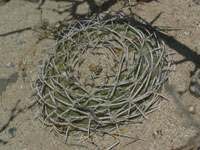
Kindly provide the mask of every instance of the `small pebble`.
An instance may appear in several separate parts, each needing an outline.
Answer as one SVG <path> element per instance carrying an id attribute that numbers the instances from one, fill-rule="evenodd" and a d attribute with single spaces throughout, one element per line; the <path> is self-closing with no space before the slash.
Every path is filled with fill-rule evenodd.
<path id="1" fill-rule="evenodd" d="M 10 138 L 14 138 L 16 135 L 17 128 L 13 127 L 15 128 L 10 128 L 8 131 L 8 132 L 10 136 Z"/>
<path id="2" fill-rule="evenodd" d="M 200 87 L 197 85 L 192 85 L 194 86 L 190 86 L 190 90 L 191 94 L 197 97 L 200 97 Z"/>
<path id="3" fill-rule="evenodd" d="M 192 77 L 190 81 L 190 83 L 189 87 L 190 93 L 196 97 L 200 97 L 200 85 L 198 83 L 196 78 Z"/>
<path id="4" fill-rule="evenodd" d="M 193 32 L 189 31 L 185 31 L 184 33 L 185 35 L 189 35 Z"/>
<path id="5" fill-rule="evenodd" d="M 196 113 L 196 109 L 195 106 L 191 106 L 193 105 L 189 106 L 189 111 L 191 114 L 195 114 Z"/>
<path id="6" fill-rule="evenodd" d="M 14 66 L 12 62 L 11 62 L 8 63 L 4 66 L 7 68 L 15 67 Z"/>
<path id="7" fill-rule="evenodd" d="M 22 47 L 25 43 L 25 40 L 23 38 L 19 38 L 16 43 L 18 44 L 16 45 L 21 45 Z"/>
<path id="8" fill-rule="evenodd" d="M 194 77 L 193 76 L 190 80 L 190 85 L 193 85 L 197 83 L 197 79 Z"/>
<path id="9" fill-rule="evenodd" d="M 24 71 L 22 71 L 22 77 L 25 84 L 25 79 L 27 76 L 26 72 Z"/>

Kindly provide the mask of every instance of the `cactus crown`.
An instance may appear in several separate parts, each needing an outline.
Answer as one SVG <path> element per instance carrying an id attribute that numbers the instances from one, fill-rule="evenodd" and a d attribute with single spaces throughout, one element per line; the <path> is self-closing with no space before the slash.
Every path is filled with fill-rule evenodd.
<path id="1" fill-rule="evenodd" d="M 123 21 L 118 18 L 103 20 L 94 19 L 80 22 L 65 29 L 63 35 L 57 43 L 48 52 L 43 63 L 39 79 L 34 82 L 34 89 L 36 93 L 36 99 L 39 104 L 44 123 L 52 126 L 58 134 L 67 137 L 70 131 L 86 131 L 89 135 L 91 131 L 100 131 L 108 130 L 108 127 L 116 127 L 121 124 L 123 124 L 134 118 L 143 117 L 147 114 L 155 110 L 160 103 L 160 98 L 157 93 L 160 88 L 162 83 L 168 78 L 170 63 L 167 58 L 164 43 L 158 40 L 155 34 L 150 32 L 144 28 L 140 28 L 136 27 L 129 22 Z"/>

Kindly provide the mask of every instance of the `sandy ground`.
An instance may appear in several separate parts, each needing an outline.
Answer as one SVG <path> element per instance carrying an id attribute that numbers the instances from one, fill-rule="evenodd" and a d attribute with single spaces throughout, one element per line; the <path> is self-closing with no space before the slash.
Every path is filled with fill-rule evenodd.
<path id="1" fill-rule="evenodd" d="M 198 141 L 192 144 L 190 149 L 198 147 L 200 142 L 199 137 L 193 138 L 196 134 L 197 130 L 188 120 L 188 119 L 177 105 L 172 96 L 163 89 L 162 94 L 169 98 L 169 101 L 163 100 L 161 107 L 155 112 L 148 115 L 148 119 L 141 124 L 134 124 L 120 127 L 125 130 L 125 134 L 143 139 L 130 144 L 131 139 L 107 136 L 95 139 L 97 146 L 89 142 L 72 141 L 75 143 L 80 144 L 84 146 L 70 145 L 66 145 L 53 135 L 49 133 L 41 123 L 35 118 L 37 115 L 37 109 L 33 108 L 28 110 L 26 108 L 33 98 L 30 84 L 37 76 L 41 62 L 45 54 L 45 50 L 53 44 L 55 40 L 46 39 L 39 41 L 42 37 L 42 33 L 37 33 L 29 28 L 41 24 L 41 18 L 51 23 L 55 23 L 64 18 L 68 18 L 78 17 L 85 13 L 91 13 L 96 9 L 89 7 L 86 1 L 51 0 L 45 2 L 41 7 L 41 9 L 37 9 L 39 3 L 35 3 L 19 0 L 11 0 L 0 7 L 0 93 L 3 109 L 0 109 L 0 149 L 5 150 L 53 150 L 98 149 L 105 149 L 116 143 L 120 143 L 112 149 L 143 150 L 172 150 L 180 147 L 186 144 L 192 137 L 193 142 Z M 143 3 L 138 3 L 134 0 L 132 0 L 132 11 L 150 23 L 153 19 L 153 26 L 158 26 L 161 28 L 165 28 L 169 27 L 176 30 L 168 31 L 168 36 L 174 38 L 166 40 L 166 36 L 161 36 L 168 46 L 169 52 L 175 52 L 173 58 L 177 64 L 176 70 L 170 78 L 170 83 L 174 86 L 174 90 L 179 99 L 186 109 L 193 107 L 196 109 L 190 115 L 200 122 L 200 103 L 199 99 L 189 93 L 189 83 L 191 76 L 199 71 L 200 63 L 200 5 L 198 5 L 199 0 L 171 0 L 147 1 Z M 123 0 L 111 1 L 108 11 L 116 10 L 122 7 Z M 12 33 L 10 32 L 26 28 L 26 30 L 21 32 Z M 98 1 L 97 4 L 100 5 L 105 1 Z M 14 129 L 14 136 L 10 135 Z M 94 2 L 93 0 L 87 1 Z M 90 6 L 94 4 L 90 3 Z M 156 16 L 159 16 L 156 20 Z"/>

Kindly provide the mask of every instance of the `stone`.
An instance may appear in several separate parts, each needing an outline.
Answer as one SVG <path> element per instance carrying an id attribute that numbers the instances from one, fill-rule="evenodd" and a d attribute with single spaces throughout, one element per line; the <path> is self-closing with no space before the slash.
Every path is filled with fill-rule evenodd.
<path id="1" fill-rule="evenodd" d="M 13 127 L 14 128 L 10 128 L 8 131 L 8 132 L 10 136 L 10 138 L 14 138 L 16 135 L 17 128 Z"/>
<path id="2" fill-rule="evenodd" d="M 8 63 L 4 66 L 7 68 L 15 67 L 14 66 L 12 62 L 11 62 Z"/>

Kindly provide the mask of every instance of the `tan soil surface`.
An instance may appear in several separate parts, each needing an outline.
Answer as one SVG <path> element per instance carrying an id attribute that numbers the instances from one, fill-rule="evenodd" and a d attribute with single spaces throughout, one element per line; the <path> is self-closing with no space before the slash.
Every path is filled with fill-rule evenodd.
<path id="1" fill-rule="evenodd" d="M 3 109 L 0 109 L 0 150 L 61 150 L 65 149 L 70 150 L 91 149 L 89 150 L 100 149 L 104 149 L 108 148 L 114 144 L 119 143 L 112 149 L 141 150 L 171 150 L 179 148 L 187 144 L 189 139 L 190 145 L 181 149 L 194 149 L 200 147 L 200 137 L 192 138 L 196 135 L 197 130 L 181 110 L 180 105 L 176 105 L 176 101 L 174 101 L 173 95 L 169 95 L 165 90 L 161 91 L 163 95 L 169 98 L 169 101 L 163 100 L 159 109 L 147 116 L 148 118 L 141 124 L 137 123 L 121 127 L 125 134 L 134 137 L 138 137 L 142 139 L 135 142 L 129 143 L 134 140 L 120 137 L 114 137 L 106 135 L 102 137 L 95 137 L 94 142 L 97 146 L 88 141 L 73 141 L 74 145 L 66 145 L 53 135 L 48 132 L 39 120 L 35 119 L 38 113 L 35 107 L 28 110 L 26 108 L 30 103 L 33 98 L 31 87 L 31 83 L 37 76 L 38 71 L 47 48 L 51 46 L 56 41 L 44 38 L 50 34 L 48 32 L 36 32 L 30 29 L 41 24 L 41 19 L 49 21 L 50 25 L 66 18 L 68 19 L 81 16 L 86 13 L 93 13 L 99 7 L 89 7 L 94 5 L 95 0 L 70 1 L 66 0 L 50 0 L 45 2 L 41 7 L 41 9 L 37 9 L 39 3 L 33 3 L 21 0 L 11 0 L 3 4 L 4 0 L 0 0 L 0 30 L 0 91 Z M 132 5 L 132 12 L 143 18 L 149 23 L 153 20 L 153 26 L 158 26 L 161 28 L 165 28 L 169 27 L 175 29 L 167 33 L 168 37 L 172 36 L 175 38 L 166 40 L 166 36 L 162 36 L 163 40 L 168 44 L 170 52 L 175 52 L 173 58 L 177 63 L 176 70 L 170 78 L 170 83 L 174 86 L 174 90 L 178 98 L 187 110 L 195 108 L 194 112 L 190 114 L 196 121 L 200 123 L 200 100 L 189 93 L 189 84 L 191 77 L 191 72 L 196 73 L 199 71 L 200 63 L 200 7 L 198 0 L 149 0 L 149 2 L 137 3 L 136 0 L 131 0 Z M 124 7 L 125 0 L 107 0 L 109 2 L 97 0 L 95 4 L 110 6 L 107 11 L 117 10 Z M 11 138 L 9 132 L 11 128 L 16 128 L 16 136 Z M 11 32 L 26 28 L 24 31 L 13 33 Z M 83 145 L 79 146 L 75 143 Z"/>

